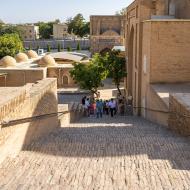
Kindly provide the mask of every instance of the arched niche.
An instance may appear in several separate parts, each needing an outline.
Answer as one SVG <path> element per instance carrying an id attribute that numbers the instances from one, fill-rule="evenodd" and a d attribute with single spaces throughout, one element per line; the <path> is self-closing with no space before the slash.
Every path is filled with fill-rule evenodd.
<path id="1" fill-rule="evenodd" d="M 62 78 L 62 82 L 63 86 L 68 86 L 69 84 L 69 77 L 67 75 L 63 75 Z"/>

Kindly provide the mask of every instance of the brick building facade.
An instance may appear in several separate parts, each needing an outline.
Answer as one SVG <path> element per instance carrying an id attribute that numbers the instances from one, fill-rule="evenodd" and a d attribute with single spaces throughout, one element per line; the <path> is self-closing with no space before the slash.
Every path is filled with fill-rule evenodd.
<path id="1" fill-rule="evenodd" d="M 190 2 L 186 0 L 176 1 L 178 0 L 136 0 L 127 8 L 126 15 L 125 36 L 129 37 L 125 40 L 126 54 L 128 58 L 126 66 L 128 73 L 126 91 L 127 89 L 127 94 L 133 97 L 133 106 L 137 108 L 134 109 L 134 113 L 162 124 L 168 125 L 168 116 L 167 112 L 169 109 L 169 99 L 170 93 L 175 93 L 176 89 L 172 91 L 171 85 L 183 84 L 190 82 L 190 69 L 189 65 L 190 55 L 188 51 L 190 44 L 189 46 L 190 32 L 189 34 L 190 24 Z M 184 88 L 184 92 L 188 92 L 188 88 Z M 159 110 L 164 112 L 157 112 L 151 110 Z M 163 84 L 168 84 L 167 88 Z"/>
<path id="2" fill-rule="evenodd" d="M 115 46 L 119 46 L 123 45 L 124 41 L 124 17 L 122 16 L 116 16 L 112 15 L 108 16 L 109 15 L 105 16 L 91 16 L 90 19 L 90 34 L 91 50 L 92 54 L 106 50 L 112 49 Z"/>

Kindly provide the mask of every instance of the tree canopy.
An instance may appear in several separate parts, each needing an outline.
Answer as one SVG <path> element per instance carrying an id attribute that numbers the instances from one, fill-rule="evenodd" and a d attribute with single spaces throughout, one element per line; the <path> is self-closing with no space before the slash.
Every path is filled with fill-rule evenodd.
<path id="1" fill-rule="evenodd" d="M 36 23 L 37 27 L 38 25 L 39 27 L 40 38 L 45 39 L 50 39 L 53 34 L 53 24 L 57 24 L 61 22 L 60 21 L 59 19 L 54 20 L 56 21 L 52 21 L 45 23 L 47 22 L 40 22 Z"/>
<path id="2" fill-rule="evenodd" d="M 126 11 L 126 8 L 124 8 L 121 10 L 116 12 L 116 15 L 124 15 Z"/>
<path id="3" fill-rule="evenodd" d="M 107 56 L 108 56 L 108 61 L 106 65 L 106 66 L 109 72 L 109 76 L 113 79 L 113 81 L 115 84 L 118 90 L 119 94 L 121 94 L 120 87 L 120 83 L 121 83 L 123 78 L 127 76 L 127 74 L 125 64 L 126 62 L 125 57 L 120 54 L 120 51 L 110 51 Z"/>
<path id="4" fill-rule="evenodd" d="M 92 59 L 91 63 L 86 65 L 80 64 L 76 64 L 74 65 L 74 69 L 70 72 L 72 77 L 76 82 L 82 89 L 89 90 L 93 93 L 97 94 L 98 88 L 99 87 L 103 86 L 103 85 L 102 81 L 108 77 L 108 76 L 112 78 L 119 92 L 121 95 L 120 84 L 125 76 L 127 76 L 126 70 L 125 67 L 125 57 L 120 54 L 120 51 L 111 51 L 103 55 L 99 54 L 95 54 Z"/>
<path id="5" fill-rule="evenodd" d="M 96 55 L 92 60 L 92 62 L 91 63 L 86 65 L 78 63 L 74 64 L 74 69 L 71 71 L 70 72 L 72 77 L 80 87 L 82 89 L 88 90 L 97 95 L 98 89 L 98 87 L 104 86 L 103 85 L 102 81 L 107 78 L 107 70 L 103 67 L 103 63 L 100 61 L 98 61 L 99 57 Z"/>
<path id="6" fill-rule="evenodd" d="M 0 23 L 0 36 L 6 34 L 18 34 L 20 39 L 22 39 L 22 32 L 24 32 L 17 27 L 18 26 L 8 25 L 1 25 Z"/>
<path id="7" fill-rule="evenodd" d="M 67 19 L 68 31 L 71 35 L 72 33 L 81 37 L 85 37 L 84 36 L 89 34 L 90 32 L 90 23 L 85 21 L 85 20 L 82 14 L 78 13 L 80 14 L 78 14 L 74 17 L 72 19 L 72 17 Z"/>
<path id="8" fill-rule="evenodd" d="M 1 36 L 0 37 L 0 58 L 1 58 L 8 55 L 11 56 L 15 56 L 18 52 L 23 51 L 24 47 L 23 49 L 23 44 L 18 34 L 5 34 Z"/>

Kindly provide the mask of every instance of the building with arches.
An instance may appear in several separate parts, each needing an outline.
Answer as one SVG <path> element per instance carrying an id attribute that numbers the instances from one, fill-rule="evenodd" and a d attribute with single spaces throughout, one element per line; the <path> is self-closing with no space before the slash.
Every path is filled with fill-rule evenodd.
<path id="1" fill-rule="evenodd" d="M 90 19 L 90 35 L 91 49 L 91 53 L 93 54 L 99 52 L 97 53 L 105 52 L 110 50 L 115 46 L 122 46 L 124 42 L 124 17 L 122 16 L 112 15 L 108 15 L 106 16 L 91 16 Z"/>
<path id="2" fill-rule="evenodd" d="M 177 92 L 185 92 L 189 93 L 189 86 L 185 84 L 190 83 L 190 56 L 189 52 L 190 44 L 190 1 L 186 0 L 136 0 L 127 7 L 125 19 L 125 36 L 127 36 L 125 43 L 126 49 L 127 63 L 126 65 L 128 74 L 126 88 L 127 94 L 133 98 L 134 113 L 149 119 L 165 125 L 170 125 L 170 116 L 168 112 L 172 104 L 170 101 L 171 94 Z M 180 91 L 180 85 L 183 86 L 183 91 Z"/>
<path id="3" fill-rule="evenodd" d="M 75 52 L 60 52 L 47 54 L 44 56 L 39 56 L 34 50 L 30 50 L 25 53 L 19 53 L 14 57 L 6 56 L 0 60 L 0 75 L 1 73 L 0 81 L 0 86 L 8 86 L 13 87 L 26 85 L 28 83 L 34 83 L 45 78 L 57 78 L 57 88 L 65 88 L 69 87 L 70 88 L 77 87 L 77 85 L 70 75 L 70 71 L 74 68 L 73 63 L 78 62 L 76 63 L 87 64 L 89 63 L 89 58 L 87 55 Z"/>

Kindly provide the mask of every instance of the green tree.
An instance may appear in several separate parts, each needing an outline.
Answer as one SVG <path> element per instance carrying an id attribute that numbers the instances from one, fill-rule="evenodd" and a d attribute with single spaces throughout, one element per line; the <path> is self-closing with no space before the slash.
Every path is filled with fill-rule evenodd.
<path id="1" fill-rule="evenodd" d="M 85 23 L 82 29 L 83 33 L 83 36 L 86 36 L 90 34 L 90 22 L 85 22 Z"/>
<path id="2" fill-rule="evenodd" d="M 22 35 L 23 31 L 20 29 L 19 28 L 19 27 L 11 25 L 1 25 L 0 28 L 0 36 L 6 34 L 18 34 L 19 37 L 22 41 Z"/>
<path id="3" fill-rule="evenodd" d="M 93 63 L 87 64 L 89 65 L 79 64 L 74 64 L 74 69 L 70 71 L 70 73 L 73 79 L 74 79 L 81 89 L 83 89 L 91 91 L 91 93 L 98 95 L 98 87 L 104 86 L 103 85 L 102 81 L 106 78 L 106 74 L 102 68 L 92 62 Z"/>
<path id="4" fill-rule="evenodd" d="M 5 34 L 1 36 L 0 37 L 0 58 L 1 58 L 8 55 L 10 56 L 14 56 L 19 52 L 23 51 L 24 50 L 22 41 L 21 40 L 18 34 Z"/>
<path id="5" fill-rule="evenodd" d="M 61 44 L 59 42 L 57 48 L 58 52 L 61 52 Z"/>
<path id="6" fill-rule="evenodd" d="M 50 39 L 50 38 L 52 34 L 52 30 L 51 26 L 47 23 L 39 23 L 39 28 L 40 38 L 45 39 Z"/>
<path id="7" fill-rule="evenodd" d="M 80 43 L 78 41 L 77 46 L 77 51 L 80 51 L 81 49 Z"/>
<path id="8" fill-rule="evenodd" d="M 67 19 L 68 31 L 70 34 L 74 33 L 74 34 L 79 36 L 82 37 L 90 33 L 90 23 L 85 21 L 85 20 L 82 14 L 78 13 L 80 14 L 77 14 L 73 19 L 72 17 Z"/>
<path id="9" fill-rule="evenodd" d="M 70 46 L 68 46 L 67 49 L 68 52 L 71 52 L 72 51 L 72 47 Z"/>
<path id="10" fill-rule="evenodd" d="M 104 63 L 106 66 L 109 72 L 109 75 L 113 80 L 117 88 L 120 95 L 121 95 L 120 84 L 123 78 L 127 76 L 127 73 L 125 67 L 126 69 L 125 64 L 126 62 L 125 57 L 120 54 L 120 51 L 111 51 L 106 55 L 107 57 L 107 64 Z"/>
<path id="11" fill-rule="evenodd" d="M 39 26 L 39 31 L 41 40 L 42 39 L 50 39 L 53 34 L 53 24 L 57 24 L 61 22 L 60 21 L 59 19 L 54 20 L 56 21 L 51 21 L 46 23 L 44 22 L 39 22 L 35 24 L 38 26 Z"/>
<path id="12" fill-rule="evenodd" d="M 47 44 L 47 52 L 51 52 L 51 49 L 50 44 Z"/>
<path id="13" fill-rule="evenodd" d="M 122 10 L 116 12 L 116 15 L 119 15 L 117 16 L 122 15 L 120 16 L 125 15 L 126 9 L 127 8 L 123 8 Z"/>

